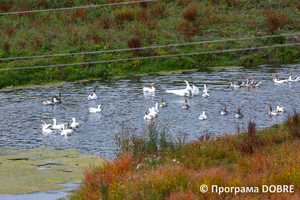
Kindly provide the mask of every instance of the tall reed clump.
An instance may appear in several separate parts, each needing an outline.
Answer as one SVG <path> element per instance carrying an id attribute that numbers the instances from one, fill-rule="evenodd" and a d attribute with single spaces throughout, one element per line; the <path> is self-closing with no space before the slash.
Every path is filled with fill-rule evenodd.
<path id="1" fill-rule="evenodd" d="M 158 126 L 158 122 L 155 121 L 148 124 L 144 130 L 139 134 L 136 133 L 136 126 L 132 125 L 125 126 L 124 124 L 120 124 L 121 130 L 115 134 L 115 140 L 117 145 L 116 152 L 117 155 L 120 155 L 124 153 L 131 152 L 133 153 L 133 157 L 139 162 L 143 161 L 148 156 L 159 156 L 163 159 L 168 156 L 170 152 L 174 151 L 178 148 L 180 148 L 183 142 L 183 138 L 179 138 L 175 139 L 169 134 L 165 123 L 160 129 Z"/>

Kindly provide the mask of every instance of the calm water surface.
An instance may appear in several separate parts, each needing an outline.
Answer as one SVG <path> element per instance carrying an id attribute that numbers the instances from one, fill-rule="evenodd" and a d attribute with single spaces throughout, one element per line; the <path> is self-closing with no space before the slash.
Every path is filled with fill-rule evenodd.
<path id="1" fill-rule="evenodd" d="M 146 126 L 143 117 L 146 111 L 162 98 L 169 104 L 166 108 L 160 109 L 159 119 L 168 121 L 170 133 L 175 134 L 179 131 L 187 133 L 189 140 L 195 139 L 206 132 L 214 132 L 218 134 L 233 133 L 237 132 L 237 123 L 240 127 L 248 122 L 250 118 L 261 128 L 282 122 L 286 119 L 287 113 L 274 117 L 268 116 L 268 106 L 271 105 L 275 109 L 276 105 L 285 106 L 290 114 L 294 108 L 300 110 L 300 100 L 299 96 L 300 88 L 300 83 L 286 83 L 277 85 L 273 83 L 271 73 L 275 73 L 281 78 L 288 78 L 288 73 L 292 72 L 294 76 L 300 76 L 300 64 L 275 66 L 265 65 L 254 69 L 216 69 L 208 71 L 186 72 L 181 74 L 163 75 L 153 75 L 141 77 L 129 77 L 125 78 L 101 80 L 70 84 L 58 87 L 15 90 L 0 93 L 0 147 L 14 147 L 20 149 L 33 149 L 44 146 L 60 149 L 78 149 L 80 153 L 91 152 L 97 154 L 101 152 L 103 156 L 113 158 L 115 145 L 113 137 L 115 132 L 119 129 L 118 124 L 124 122 L 128 124 L 135 124 L 140 131 Z M 189 110 L 181 110 L 185 97 L 165 93 L 166 89 L 184 89 L 186 85 L 183 80 L 188 80 L 190 84 L 199 87 L 202 94 L 203 84 L 207 85 L 210 90 L 210 97 L 204 99 L 201 95 L 187 99 L 191 107 Z M 61 136 L 59 131 L 44 135 L 40 124 L 44 121 L 52 123 L 51 119 L 56 118 L 58 123 L 71 122 L 71 117 L 75 117 L 80 126 L 71 136 Z M 230 77 L 237 81 L 253 75 L 257 81 L 264 81 L 260 88 L 249 88 L 244 87 L 234 90 L 230 88 Z M 58 96 L 58 92 L 62 93 L 63 104 L 53 106 L 44 106 L 43 101 L 50 100 L 53 95 Z M 143 86 L 149 86 L 153 82 L 157 83 L 155 95 L 144 95 L 142 91 Z M 88 114 L 89 107 L 97 107 L 98 103 L 102 105 L 102 112 L 94 114 Z M 242 113 L 246 116 L 242 119 L 235 119 L 234 115 L 238 107 L 242 108 Z M 226 105 L 230 113 L 226 116 L 219 116 L 219 110 Z M 87 97 L 94 89 L 96 90 L 97 100 L 88 101 Z M 206 112 L 208 119 L 200 122 L 198 118 L 202 111 Z"/>

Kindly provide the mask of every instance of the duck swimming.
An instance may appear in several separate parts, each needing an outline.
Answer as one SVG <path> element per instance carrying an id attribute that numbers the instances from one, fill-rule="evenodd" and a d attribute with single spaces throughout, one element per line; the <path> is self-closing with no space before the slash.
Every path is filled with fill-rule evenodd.
<path id="1" fill-rule="evenodd" d="M 227 109 L 226 111 L 226 106 L 223 107 L 225 108 L 221 110 L 220 115 L 227 115 L 228 113 Z"/>
<path id="2" fill-rule="evenodd" d="M 287 83 L 288 81 L 289 80 L 283 79 L 278 79 L 276 75 L 275 74 L 271 74 L 274 78 L 273 77 L 273 82 L 276 83 Z"/>
<path id="3" fill-rule="evenodd" d="M 207 94 L 210 90 L 205 86 L 207 85 L 204 85 L 204 90 L 203 91 L 204 93 L 207 92 Z"/>
<path id="4" fill-rule="evenodd" d="M 238 108 L 238 112 L 235 114 L 235 118 L 241 118 L 245 116 L 240 112 L 241 108 Z"/>
<path id="5" fill-rule="evenodd" d="M 298 77 L 292 78 L 292 73 L 289 73 L 289 77 L 288 81 L 291 82 L 299 82 L 300 81 L 300 77 Z"/>
<path id="6" fill-rule="evenodd" d="M 187 99 L 185 99 L 185 103 L 182 107 L 182 109 L 186 109 L 185 110 L 191 107 L 187 104 Z"/>
<path id="7" fill-rule="evenodd" d="M 156 104 L 154 108 L 154 111 L 157 113 L 159 113 L 158 106 L 158 102 L 156 102 Z"/>
<path id="8" fill-rule="evenodd" d="M 144 120 L 152 120 L 153 119 L 152 115 L 149 114 L 148 116 L 147 112 L 145 112 Z"/>
<path id="9" fill-rule="evenodd" d="M 67 136 L 72 135 L 70 134 L 74 132 L 74 130 L 69 128 L 68 129 L 69 124 L 70 123 L 66 122 L 65 121 L 66 127 L 64 125 L 61 129 L 62 131 L 61 130 L 61 135 L 66 135 Z"/>
<path id="10" fill-rule="evenodd" d="M 44 121 L 43 123 L 45 128 L 48 129 L 46 128 L 51 128 L 51 124 L 48 124 Z"/>
<path id="11" fill-rule="evenodd" d="M 89 108 L 89 112 L 92 113 L 100 112 L 101 111 L 101 107 L 100 109 L 101 105 L 99 103 L 98 108 L 89 107 L 91 108 Z"/>
<path id="12" fill-rule="evenodd" d="M 203 111 L 202 115 L 199 116 L 199 120 L 206 120 L 207 118 L 206 114 L 205 116 L 205 111 Z"/>
<path id="13" fill-rule="evenodd" d="M 250 84 L 249 83 L 249 79 L 247 78 L 245 78 L 246 82 L 246 86 L 249 87 L 252 85 Z"/>
<path id="14" fill-rule="evenodd" d="M 150 108 L 149 109 L 149 116 L 150 114 L 153 118 L 157 118 L 158 116 L 157 112 L 154 110 L 154 107 Z"/>
<path id="15" fill-rule="evenodd" d="M 286 112 L 286 108 L 284 107 L 279 107 L 277 104 L 277 111 L 280 112 Z"/>
<path id="16" fill-rule="evenodd" d="M 59 98 L 55 97 L 54 97 L 53 101 L 54 99 L 54 103 L 62 103 L 61 94 L 61 92 L 59 92 Z"/>
<path id="17" fill-rule="evenodd" d="M 231 87 L 238 88 L 244 85 L 244 82 L 240 81 L 236 83 L 235 84 L 232 78 L 230 78 L 231 82 Z"/>
<path id="18" fill-rule="evenodd" d="M 73 121 L 71 125 L 69 126 L 74 129 L 79 127 L 79 123 L 77 123 L 75 122 L 75 118 L 71 118 Z"/>
<path id="19" fill-rule="evenodd" d="M 43 133 L 51 133 L 54 131 L 50 128 L 52 127 L 48 127 L 49 125 L 47 127 L 47 124 L 41 124 Z"/>
<path id="20" fill-rule="evenodd" d="M 251 80 L 252 78 L 252 81 L 250 85 L 252 87 L 259 87 L 260 85 L 261 83 L 262 85 L 262 81 L 258 82 L 254 82 L 254 77 L 250 77 Z"/>
<path id="21" fill-rule="evenodd" d="M 93 94 L 91 94 L 86 98 L 89 100 L 93 100 L 97 99 L 97 94 L 96 96 L 95 91 L 94 89 Z"/>
<path id="22" fill-rule="evenodd" d="M 54 103 L 54 98 L 56 97 L 52 96 L 52 100 L 50 101 L 46 101 L 42 103 L 45 105 L 54 105 L 55 101 Z"/>
<path id="23" fill-rule="evenodd" d="M 272 108 L 273 107 L 269 106 L 269 115 L 273 116 L 277 116 L 278 115 L 278 111 L 277 110 L 273 111 L 272 112 Z"/>
<path id="24" fill-rule="evenodd" d="M 187 85 L 185 89 L 177 90 L 166 90 L 167 93 L 171 93 L 182 96 L 187 96 L 192 97 L 199 94 L 199 89 L 195 86 L 193 84 L 193 87 L 190 86 L 188 82 L 189 81 L 184 80 L 184 83 L 185 81 Z"/>
<path id="25" fill-rule="evenodd" d="M 205 98 L 210 96 L 209 95 L 206 90 L 202 96 L 203 97 Z"/>
<path id="26" fill-rule="evenodd" d="M 160 107 L 162 108 L 167 106 L 167 105 L 163 100 L 163 98 L 161 98 L 161 102 L 159 106 Z"/>
<path id="27" fill-rule="evenodd" d="M 51 120 L 54 122 L 54 123 L 52 127 L 54 129 L 60 129 L 65 125 L 63 124 L 58 124 L 57 126 L 56 122 L 56 119 L 55 118 Z"/>
<path id="28" fill-rule="evenodd" d="M 153 85 L 156 83 L 153 83 L 155 82 L 151 83 L 151 88 L 147 87 L 143 87 L 143 92 L 155 92 L 155 89 Z"/>

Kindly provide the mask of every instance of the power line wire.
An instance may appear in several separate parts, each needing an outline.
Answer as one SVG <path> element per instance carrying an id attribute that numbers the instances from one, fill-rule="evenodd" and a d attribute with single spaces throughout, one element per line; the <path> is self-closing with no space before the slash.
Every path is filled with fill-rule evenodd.
<path id="1" fill-rule="evenodd" d="M 133 1 L 127 2 L 113 3 L 97 5 L 86 6 L 70 7 L 64 8 L 48 9 L 38 10 L 24 11 L 10 12 L 4 13 L 0 13 L 0 15 L 20 14 L 29 13 L 46 12 L 54 11 L 69 10 L 73 9 L 88 8 L 92 8 L 101 7 L 117 5 L 131 4 L 145 2 L 154 2 L 158 0 L 144 0 L 142 1 Z"/>
<path id="2" fill-rule="evenodd" d="M 37 66 L 18 68 L 6 68 L 0 69 L 0 71 L 9 70 L 29 69 L 42 68 L 57 67 L 61 67 L 77 65 L 94 64 L 102 63 L 115 62 L 125 61 L 138 60 L 148 59 L 155 58 L 174 57 L 183 56 L 187 56 L 205 54 L 216 53 L 231 52 L 238 51 L 253 50 L 278 47 L 288 46 L 292 46 L 299 45 L 300 43 L 295 43 L 291 44 L 287 44 L 277 45 L 258 47 L 254 47 L 241 49 L 221 50 L 217 51 L 199 52 L 190 53 L 174 54 L 168 55 L 154 56 L 142 57 L 132 58 L 118 59 L 112 60 L 94 61 L 78 63 L 61 64 L 42 66 Z"/>
<path id="3" fill-rule="evenodd" d="M 205 41 L 189 43 L 175 44 L 166 45 L 152 46 L 147 47 L 131 48 L 119 49 L 102 51 L 86 52 L 73 53 L 65 54 L 58 54 L 46 55 L 32 56 L 22 57 L 4 58 L 0 58 L 0 61 L 11 60 L 29 59 L 36 58 L 58 57 L 65 56 L 81 55 L 90 54 L 110 53 L 125 51 L 129 51 L 140 50 L 157 48 L 170 47 L 181 46 L 198 44 L 213 43 L 221 42 L 236 41 L 244 40 L 257 39 L 269 38 L 283 36 L 287 36 L 300 34 L 300 32 L 296 32 L 298 33 L 284 34 L 279 35 L 263 36 L 258 37 L 240 38 L 223 40 Z"/>

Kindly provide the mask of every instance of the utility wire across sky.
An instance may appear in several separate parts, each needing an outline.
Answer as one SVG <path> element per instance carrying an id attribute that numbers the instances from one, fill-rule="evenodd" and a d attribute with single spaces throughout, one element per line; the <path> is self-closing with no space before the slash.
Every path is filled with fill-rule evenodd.
<path id="1" fill-rule="evenodd" d="M 218 53 L 231 52 L 239 51 L 254 50 L 270 48 L 278 47 L 291 46 L 299 45 L 300 43 L 295 43 L 291 44 L 286 44 L 267 46 L 259 47 L 255 47 L 240 49 L 221 50 L 217 51 L 198 52 L 190 53 L 173 54 L 169 55 L 153 56 L 143 57 L 129 58 L 110 60 L 95 61 L 76 63 L 60 64 L 41 66 L 22 67 L 20 68 L 4 68 L 0 69 L 0 71 L 15 70 L 33 69 L 40 68 L 60 67 L 72 66 L 77 65 L 96 64 L 100 63 L 119 62 L 124 61 L 139 60 L 155 58 L 174 57 L 184 56 L 188 56 L 204 54 Z"/>
<path id="2" fill-rule="evenodd" d="M 117 49 L 113 50 L 98 51 L 88 52 L 80 52 L 76 53 L 58 54 L 44 55 L 32 56 L 20 57 L 4 58 L 0 58 L 0 61 L 13 60 L 28 59 L 41 58 L 54 57 L 69 56 L 80 55 L 91 54 L 110 53 L 125 51 L 130 51 L 139 50 L 150 49 L 168 47 L 172 47 L 190 45 L 200 44 L 213 43 L 222 42 L 237 41 L 244 40 L 257 39 L 270 38 L 284 36 L 288 36 L 300 34 L 300 32 L 296 32 L 298 33 L 284 34 L 276 35 L 264 36 L 256 37 L 240 38 L 221 40 L 206 41 L 187 43 L 175 44 L 163 45 L 153 46 L 134 48 Z"/>

